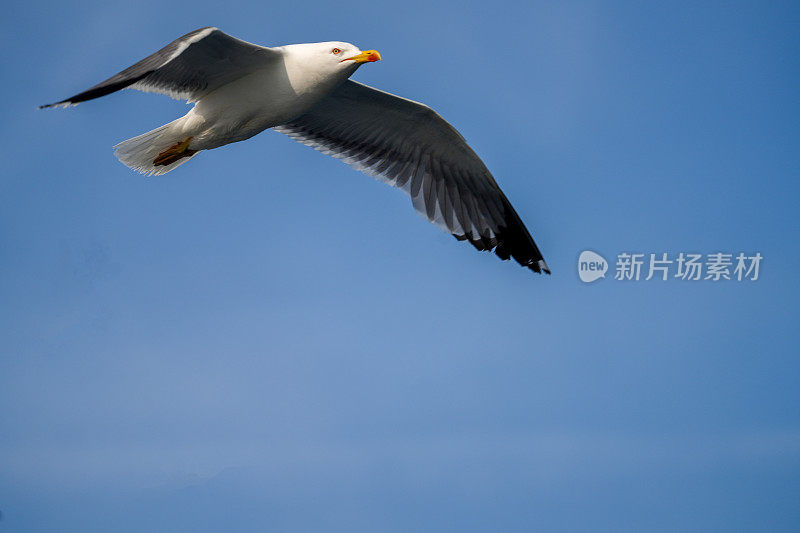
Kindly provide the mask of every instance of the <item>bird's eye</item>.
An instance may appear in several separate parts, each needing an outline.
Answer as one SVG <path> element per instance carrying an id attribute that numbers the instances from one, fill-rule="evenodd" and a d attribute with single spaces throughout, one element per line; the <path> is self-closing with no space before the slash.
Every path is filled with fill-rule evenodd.
<path id="1" fill-rule="evenodd" d="M 341 49 L 337 48 L 333 48 L 332 53 L 336 55 L 340 54 L 341 53 Z"/>

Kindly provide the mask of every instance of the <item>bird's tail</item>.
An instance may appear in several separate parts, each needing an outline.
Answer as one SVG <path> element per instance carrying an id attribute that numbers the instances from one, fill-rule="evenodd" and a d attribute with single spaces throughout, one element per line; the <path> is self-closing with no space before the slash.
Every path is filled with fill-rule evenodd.
<path id="1" fill-rule="evenodd" d="M 192 139 L 183 133 L 177 124 L 181 119 L 177 120 L 138 136 L 122 142 L 115 146 L 115 156 L 123 163 L 134 170 L 147 175 L 160 175 L 169 172 L 189 160 L 199 151 L 187 148 Z"/>

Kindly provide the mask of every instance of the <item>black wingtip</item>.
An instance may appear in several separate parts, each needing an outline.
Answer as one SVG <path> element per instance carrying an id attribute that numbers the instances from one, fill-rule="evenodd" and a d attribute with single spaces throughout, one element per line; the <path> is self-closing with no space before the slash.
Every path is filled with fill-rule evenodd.
<path id="1" fill-rule="evenodd" d="M 504 226 L 495 230 L 499 242 L 495 252 L 498 256 L 505 259 L 511 256 L 522 266 L 530 269 L 539 274 L 544 273 L 550 275 L 550 271 L 539 249 L 522 221 L 508 200 L 504 196 Z"/>
<path id="2" fill-rule="evenodd" d="M 509 250 L 506 235 L 499 238 L 490 239 L 485 237 L 475 238 L 465 235 L 451 234 L 459 241 L 467 241 L 480 251 L 493 252 L 503 261 L 509 260 L 513 257 L 522 267 L 527 268 L 538 274 L 543 274 L 551 275 L 551 271 L 541 255 L 538 251 L 538 248 L 535 249 L 535 256 L 524 260 L 520 254 L 512 254 Z"/>
<path id="3" fill-rule="evenodd" d="M 544 273 L 551 276 L 551 272 L 544 259 L 540 259 L 537 261 L 533 261 L 526 266 L 535 272 L 540 274 Z"/>
<path id="4" fill-rule="evenodd" d="M 38 109 L 43 109 L 61 107 L 70 107 L 76 104 L 70 99 L 38 106 Z"/>

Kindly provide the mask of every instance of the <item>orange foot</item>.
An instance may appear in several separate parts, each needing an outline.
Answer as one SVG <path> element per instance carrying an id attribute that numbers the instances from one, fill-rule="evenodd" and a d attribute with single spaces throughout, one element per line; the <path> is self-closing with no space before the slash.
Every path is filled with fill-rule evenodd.
<path id="1" fill-rule="evenodd" d="M 158 156 L 153 161 L 154 166 L 164 166 L 169 165 L 185 157 L 189 157 L 195 154 L 198 150 L 192 150 L 188 148 L 189 144 L 194 137 L 190 137 L 183 141 L 175 144 L 158 154 Z"/>

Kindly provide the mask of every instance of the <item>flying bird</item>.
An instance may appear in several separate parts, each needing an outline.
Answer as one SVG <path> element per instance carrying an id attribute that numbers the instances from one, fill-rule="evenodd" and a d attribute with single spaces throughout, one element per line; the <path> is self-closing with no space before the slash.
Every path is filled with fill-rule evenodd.
<path id="1" fill-rule="evenodd" d="M 349 80 L 361 65 L 382 59 L 376 50 L 364 50 L 343 41 L 264 47 L 239 40 L 212 26 L 192 31 L 130 67 L 83 92 L 41 108 L 75 105 L 126 88 L 159 93 L 195 104 L 185 116 L 115 146 L 115 155 L 122 163 L 143 174 L 160 175 L 175 169 L 202 151 L 247 139 L 270 127 L 408 193 L 416 210 L 424 217 L 460 240 L 467 240 L 479 250 L 493 250 L 503 260 L 513 257 L 518 263 L 538 273 L 551 273 L 528 230 L 490 173 L 459 132 L 428 106 Z"/>

